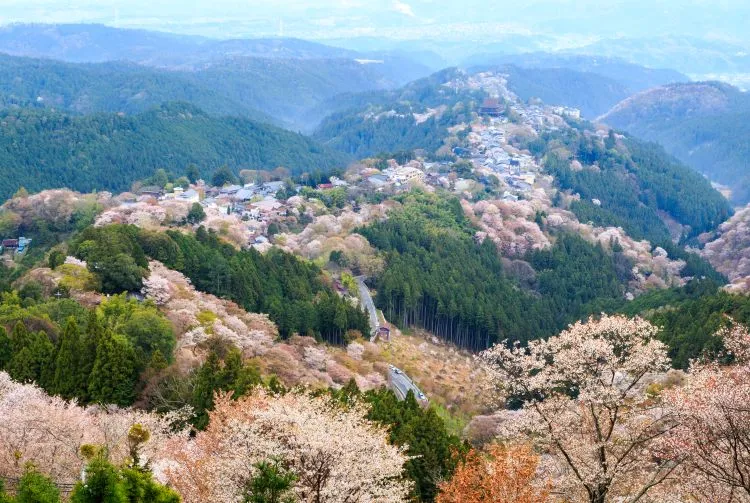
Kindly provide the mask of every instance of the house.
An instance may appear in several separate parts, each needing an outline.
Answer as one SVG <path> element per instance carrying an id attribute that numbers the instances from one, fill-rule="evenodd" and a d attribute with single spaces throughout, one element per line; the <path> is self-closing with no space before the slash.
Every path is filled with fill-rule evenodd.
<path id="1" fill-rule="evenodd" d="M 381 188 L 389 184 L 390 179 L 386 176 L 381 174 L 377 174 L 371 176 L 366 179 L 370 184 L 376 188 Z"/>
<path id="2" fill-rule="evenodd" d="M 345 181 L 337 177 L 331 175 L 330 179 L 330 183 L 335 187 L 346 187 L 350 185 Z"/>
<path id="3" fill-rule="evenodd" d="M 5 239 L 2 241 L 2 245 L 4 249 L 17 249 L 19 246 L 19 240 L 15 239 Z"/>
<path id="4" fill-rule="evenodd" d="M 176 200 L 185 202 L 190 203 L 198 203 L 200 200 L 200 195 L 195 189 L 189 189 L 184 191 L 178 195 L 176 195 Z"/>
<path id="5" fill-rule="evenodd" d="M 32 240 L 24 237 L 20 237 L 18 240 L 18 250 L 19 252 L 23 252 L 27 247 L 29 247 Z"/>
<path id="6" fill-rule="evenodd" d="M 235 201 L 249 201 L 256 197 L 257 193 L 254 188 L 243 187 L 243 188 L 239 190 L 232 196 Z"/>
<path id="7" fill-rule="evenodd" d="M 318 184 L 317 189 L 320 190 L 325 190 L 334 188 L 334 185 L 331 183 L 320 183 L 322 184 Z"/>
<path id="8" fill-rule="evenodd" d="M 285 181 L 273 181 L 271 182 L 267 182 L 262 185 L 262 190 L 265 195 L 275 195 L 278 191 L 283 189 L 285 186 Z"/>
<path id="9" fill-rule="evenodd" d="M 408 182 L 414 180 L 424 181 L 425 176 L 424 172 L 419 169 L 412 167 L 405 166 L 396 169 L 392 172 L 391 176 L 391 180 L 398 183 L 403 183 Z"/>
<path id="10" fill-rule="evenodd" d="M 225 195 L 234 195 L 244 187 L 237 185 L 229 185 L 221 188 L 220 189 L 220 194 Z"/>
<path id="11" fill-rule="evenodd" d="M 164 191 L 162 187 L 156 186 L 145 186 L 140 189 L 141 190 L 137 193 L 142 196 L 148 196 L 158 198 L 164 197 Z"/>
<path id="12" fill-rule="evenodd" d="M 390 328 L 383 326 L 379 326 L 376 330 L 375 334 L 378 338 L 382 338 L 383 340 L 388 341 L 390 340 L 390 332 L 391 334 Z"/>
<path id="13" fill-rule="evenodd" d="M 281 216 L 282 210 L 284 209 L 284 205 L 275 199 L 268 196 L 266 199 L 250 204 L 250 210 L 251 216 L 258 215 L 258 217 L 262 216 L 267 218 L 277 216 Z"/>
<path id="14" fill-rule="evenodd" d="M 502 111 L 498 98 L 489 98 L 485 99 L 482 105 L 479 110 L 479 114 L 493 117 L 497 117 L 502 115 Z"/>

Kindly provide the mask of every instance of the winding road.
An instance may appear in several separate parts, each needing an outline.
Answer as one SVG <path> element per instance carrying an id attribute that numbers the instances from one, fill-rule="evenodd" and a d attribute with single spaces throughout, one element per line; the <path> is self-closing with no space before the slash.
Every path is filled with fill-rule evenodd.
<path id="1" fill-rule="evenodd" d="M 416 400 L 420 402 L 427 402 L 427 398 L 411 379 L 399 369 L 393 366 L 391 366 L 389 370 L 389 382 L 393 391 L 400 400 L 404 400 L 411 390 Z"/>
<path id="2" fill-rule="evenodd" d="M 391 365 L 389 369 L 388 382 L 399 400 L 404 400 L 410 390 L 419 403 L 424 403 L 428 402 L 426 396 L 406 374 L 395 366 Z M 379 317 L 369 290 L 365 282 L 365 276 L 358 276 L 354 278 L 357 281 L 360 300 L 367 310 L 369 316 L 371 331 L 371 342 L 375 340 L 375 335 L 380 325 Z"/>
<path id="3" fill-rule="evenodd" d="M 380 325 L 379 320 L 375 306 L 368 287 L 365 285 L 365 276 L 357 276 L 355 279 L 358 285 L 360 300 L 367 310 L 369 316 L 371 332 L 371 336 L 375 334 Z"/>

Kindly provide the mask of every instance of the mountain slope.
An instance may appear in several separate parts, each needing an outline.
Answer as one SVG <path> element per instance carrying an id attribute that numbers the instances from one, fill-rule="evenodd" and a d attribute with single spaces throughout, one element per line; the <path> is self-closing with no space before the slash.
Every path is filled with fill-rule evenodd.
<path id="1" fill-rule="evenodd" d="M 150 175 L 156 169 L 160 167 L 181 174 L 189 163 L 195 163 L 205 175 L 224 164 L 236 171 L 240 169 L 271 169 L 282 165 L 295 172 L 331 169 L 347 162 L 345 157 L 317 144 L 309 138 L 271 126 L 240 118 L 214 118 L 190 105 L 177 103 L 163 106 L 138 115 L 100 114 L 77 117 L 47 110 L 14 109 L 0 112 L 0 163 L 4 175 L 0 184 L 0 198 L 6 198 L 22 186 L 34 191 L 45 188 L 65 186 L 80 191 L 103 190 L 126 191 L 132 182 Z"/>
<path id="2" fill-rule="evenodd" d="M 140 113 L 165 102 L 178 101 L 187 101 L 211 114 L 240 116 L 271 123 L 274 119 L 242 102 L 222 94 L 195 81 L 191 74 L 154 69 L 126 62 L 115 62 L 91 64 L 76 64 L 50 60 L 0 55 L 0 109 L 12 106 L 31 107 L 49 107 L 79 114 L 106 112 Z"/>
<path id="3" fill-rule="evenodd" d="M 614 80 L 595 73 L 583 72 L 562 68 L 522 68 L 514 66 L 504 68 L 508 76 L 508 87 L 523 100 L 538 98 L 548 105 L 563 105 L 578 108 L 584 117 L 593 118 L 607 110 L 614 104 L 630 95 L 630 90 L 624 85 Z"/>
<path id="4" fill-rule="evenodd" d="M 166 102 L 187 101 L 212 114 L 240 116 L 262 121 L 284 123 L 298 129 L 310 128 L 329 112 L 334 97 L 339 94 L 391 88 L 395 83 L 381 72 L 387 70 L 384 63 L 361 63 L 351 59 L 310 59 L 239 57 L 202 65 L 201 70 L 187 71 L 148 67 L 127 62 L 75 63 L 0 55 L 0 108 L 10 106 L 52 107 L 76 113 L 113 112 L 138 113 Z"/>
<path id="5" fill-rule="evenodd" d="M 599 119 L 606 123 L 640 137 L 661 143 L 666 150 L 684 162 L 713 180 L 728 186 L 733 190 L 733 200 L 743 203 L 750 201 L 750 146 L 747 142 L 750 132 L 750 96 L 729 85 L 715 82 L 665 85 L 664 86 L 638 94 L 621 102 Z"/>
<path id="6" fill-rule="evenodd" d="M 29 73 L 26 78 L 38 83 L 46 83 L 47 72 L 66 75 L 49 82 L 58 86 L 73 81 L 88 82 L 91 86 L 81 99 L 84 109 L 90 94 L 102 99 L 90 107 L 97 111 L 138 111 L 166 101 L 187 100 L 209 112 L 261 118 L 254 110 L 273 116 L 293 129 L 312 129 L 330 110 L 315 114 L 307 111 L 340 93 L 352 93 L 397 87 L 429 74 L 428 67 L 399 52 L 361 53 L 296 39 L 252 39 L 218 40 L 139 30 L 125 30 L 99 25 L 12 25 L 0 28 L 0 52 L 15 56 L 56 59 L 70 63 L 100 63 L 101 66 L 77 66 L 47 61 L 37 63 L 39 74 Z M 20 65 L 28 72 L 33 60 L 2 59 L 11 66 Z M 58 94 L 60 89 L 43 89 L 35 96 L 23 96 L 33 101 L 45 92 Z M 7 86 L 16 85 L 14 72 L 8 69 Z M 124 61 L 148 67 L 142 68 L 125 65 Z M 123 104 L 128 99 L 134 102 Z"/>
<path id="7" fill-rule="evenodd" d="M 536 52 L 530 53 L 509 55 L 505 54 L 478 54 L 471 57 L 465 62 L 467 66 L 509 65 L 529 69 L 566 69 L 578 72 L 593 73 L 615 81 L 634 92 L 675 82 L 681 82 L 690 80 L 687 76 L 677 71 L 664 68 L 650 68 L 632 63 L 619 58 L 578 54 L 567 54 Z"/>

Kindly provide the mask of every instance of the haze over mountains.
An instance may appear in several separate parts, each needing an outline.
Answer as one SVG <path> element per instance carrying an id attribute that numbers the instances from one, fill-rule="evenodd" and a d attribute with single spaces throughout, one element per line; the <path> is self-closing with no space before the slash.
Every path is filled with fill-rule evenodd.
<path id="1" fill-rule="evenodd" d="M 280 503 L 689 502 L 750 503 L 750 204 L 750 132 L 750 95 L 731 85 L 750 75 L 750 5 L 740 0 L 533 0 L 529 2 L 414 0 L 162 0 L 3 0 L 0 27 L 0 503 Z"/>
<path id="2" fill-rule="evenodd" d="M 715 82 L 675 84 L 651 89 L 624 100 L 601 118 L 603 122 L 641 137 L 662 144 L 669 152 L 708 177 L 731 188 L 733 200 L 743 204 L 750 201 L 750 153 L 750 95 L 727 84 Z"/>
<path id="3" fill-rule="evenodd" d="M 0 29 L 0 58 L 0 107 L 50 108 L 78 116 L 101 112 L 138 114 L 170 102 L 188 102 L 215 118 L 230 115 L 311 133 L 318 127 L 315 137 L 349 154 L 377 154 L 383 147 L 418 143 L 435 132 L 429 121 L 416 128 L 403 129 L 404 140 L 396 143 L 368 130 L 376 124 L 352 123 L 352 109 L 373 106 L 386 113 L 392 103 L 405 100 L 413 104 L 419 87 L 400 87 L 448 64 L 451 54 L 422 40 L 408 45 L 392 40 L 361 42 L 359 51 L 290 38 L 220 39 L 85 24 L 63 25 L 10 25 Z M 644 49 L 651 57 L 651 68 L 632 63 L 633 58 L 545 52 L 514 54 L 492 51 L 501 47 L 479 43 L 461 58 L 463 67 L 471 71 L 500 70 L 508 74 L 509 88 L 524 100 L 539 99 L 545 103 L 577 107 L 588 120 L 605 115 L 607 123 L 638 136 L 663 143 L 670 153 L 717 181 L 734 187 L 736 201 L 747 201 L 742 135 L 731 134 L 745 126 L 736 115 L 744 113 L 745 94 L 728 86 L 669 86 L 668 94 L 684 98 L 662 101 L 663 92 L 647 90 L 690 80 L 686 74 L 671 68 L 674 57 L 657 58 L 657 52 Z M 695 62 L 687 71 L 741 71 L 743 56 L 737 51 L 727 51 L 718 40 L 695 53 L 710 56 L 710 51 L 722 51 L 724 67 L 707 67 Z M 680 44 L 664 44 L 664 51 L 676 50 L 682 44 L 698 44 L 695 39 L 681 39 Z M 403 128 L 392 119 L 377 125 L 382 130 Z M 706 105 L 693 109 L 690 97 Z M 427 101 L 418 104 L 420 113 L 425 112 Z M 446 40 L 446 46 L 463 42 Z M 365 144 L 356 138 L 371 137 Z M 733 112 L 734 117 L 717 117 Z"/>

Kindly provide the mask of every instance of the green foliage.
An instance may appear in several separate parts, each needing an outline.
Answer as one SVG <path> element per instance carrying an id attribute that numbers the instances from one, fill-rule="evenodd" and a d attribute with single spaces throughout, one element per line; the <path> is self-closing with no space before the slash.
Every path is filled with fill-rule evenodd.
<path id="1" fill-rule="evenodd" d="M 10 197 L 21 184 L 33 191 L 62 186 L 84 192 L 95 190 L 125 191 L 129 189 L 132 182 L 148 177 L 158 168 L 180 173 L 191 162 L 200 167 L 204 176 L 225 164 L 235 173 L 242 169 L 272 169 L 283 165 L 296 174 L 309 169 L 327 170 L 345 164 L 348 158 L 301 135 L 241 118 L 214 118 L 185 103 L 167 105 L 136 115 L 99 114 L 82 117 L 71 116 L 50 110 L 8 109 L 0 112 L 0 161 L 5 175 L 0 182 L 0 198 Z"/>
<path id="2" fill-rule="evenodd" d="M 546 145 L 564 144 L 585 167 L 577 172 L 570 168 L 570 160 L 554 154 L 547 155 L 544 168 L 554 176 L 561 188 L 580 194 L 581 200 L 573 203 L 571 208 L 582 222 L 592 221 L 595 225 L 623 227 L 630 236 L 636 239 L 648 239 L 652 244 L 659 245 L 672 241 L 669 231 L 658 212 L 666 213 L 688 228 L 683 237 L 691 238 L 716 227 L 733 213 L 726 200 L 701 176 L 669 156 L 658 146 L 627 138 L 622 143 L 623 151 L 605 149 L 598 139 L 574 130 L 543 135 Z M 598 199 L 601 205 L 594 205 L 592 199 Z M 589 168 L 596 163 L 597 169 Z"/>
<path id="3" fill-rule="evenodd" d="M 12 501 L 15 503 L 58 503 L 61 501 L 59 491 L 55 484 L 47 477 L 40 473 L 32 465 L 28 465 L 18 484 L 16 497 Z M 2 501 L 2 496 L 0 496 L 0 501 Z"/>
<path id="4" fill-rule="evenodd" d="M 228 244 L 221 241 L 213 231 L 207 232 L 201 226 L 194 236 L 168 230 L 167 234 L 180 250 L 180 256 L 164 262 L 167 266 L 176 269 L 188 276 L 197 289 L 222 297 L 229 297 L 248 311 L 267 313 L 277 325 L 283 338 L 295 333 L 318 336 L 331 343 L 343 344 L 346 331 L 352 329 L 365 333 L 369 331 L 367 315 L 336 294 L 322 281 L 322 271 L 316 266 L 275 248 L 266 254 L 261 254 L 254 249 L 238 251 Z"/>
<path id="5" fill-rule="evenodd" d="M 83 355 L 83 351 L 81 336 L 75 318 L 71 317 L 67 322 L 62 333 L 59 338 L 55 363 L 55 371 L 52 386 L 54 393 L 66 399 L 71 399 L 77 396 L 81 388 L 79 378 L 79 367 L 80 359 Z"/>
<path id="6" fill-rule="evenodd" d="M 67 399 L 76 398 L 82 403 L 96 402 L 131 405 L 138 387 L 137 375 L 151 365 L 157 370 L 168 365 L 166 354 L 171 360 L 175 339 L 170 324 L 151 302 L 140 303 L 123 296 L 114 296 L 102 303 L 97 310 L 88 311 L 72 299 L 45 300 L 28 307 L 22 307 L 17 294 L 5 294 L 0 306 L 0 324 L 15 326 L 10 335 L 0 327 L 0 370 L 6 370 L 12 378 L 24 382 L 34 381 L 49 393 L 59 395 Z"/>
<path id="7" fill-rule="evenodd" d="M 193 203 L 187 215 L 187 222 L 191 224 L 196 224 L 202 222 L 206 217 L 205 211 L 200 203 Z"/>
<path id="8" fill-rule="evenodd" d="M 195 412 L 193 424 L 201 430 L 208 425 L 208 412 L 213 409 L 214 401 L 214 395 L 217 391 L 232 392 L 233 398 L 238 398 L 246 394 L 249 390 L 262 382 L 260 374 L 256 366 L 242 363 L 241 351 L 233 347 L 222 360 L 216 351 L 211 351 L 206 360 L 200 367 L 194 377 L 194 385 L 191 404 Z"/>
<path id="9" fill-rule="evenodd" d="M 85 472 L 85 482 L 78 482 L 75 487 L 71 495 L 71 503 L 129 503 L 117 469 L 105 460 L 103 456 L 99 455 L 94 458 L 86 467 Z"/>
<path id="10" fill-rule="evenodd" d="M 750 324 L 750 300 L 747 296 L 730 294 L 720 290 L 715 282 L 708 280 L 693 280 L 683 287 L 650 292 L 639 297 L 621 309 L 628 315 L 641 314 L 661 328 L 659 337 L 669 348 L 669 355 L 675 368 L 686 369 L 692 359 L 701 357 L 716 358 L 723 349 L 722 341 L 714 335 L 716 331 L 730 323 L 730 318 L 741 324 Z"/>
<path id="11" fill-rule="evenodd" d="M 217 187 L 221 187 L 225 185 L 232 184 L 236 182 L 236 178 L 229 168 L 225 165 L 220 168 L 213 173 L 211 181 L 212 185 Z"/>
<path id="12" fill-rule="evenodd" d="M 71 244 L 72 252 L 79 258 L 86 261 L 88 269 L 100 279 L 102 293 L 119 293 L 123 291 L 139 291 L 142 286 L 142 278 L 147 274 L 148 262 L 144 253 L 136 238 L 138 232 L 136 226 L 112 225 L 104 227 L 89 227 L 80 233 Z"/>
<path id="13" fill-rule="evenodd" d="M 587 315 L 598 313 L 621 303 L 623 296 L 623 283 L 628 280 L 632 264 L 620 253 L 608 254 L 600 245 L 594 246 L 577 235 L 562 234 L 552 248 L 529 253 L 528 261 L 537 273 L 537 291 L 541 294 L 532 313 L 537 316 L 542 313 L 552 317 L 540 321 L 540 327 L 545 334 L 550 334 Z M 628 276 L 619 277 L 616 261 L 623 260 L 624 270 Z"/>
<path id="14" fill-rule="evenodd" d="M 524 341 L 553 334 L 571 321 L 594 313 L 622 296 L 621 282 L 628 278 L 619 278 L 615 258 L 577 237 L 562 235 L 553 249 L 527 258 L 537 270 L 537 296 L 523 291 L 514 279 L 506 274 L 494 243 L 489 240 L 477 245 L 473 239 L 474 231 L 456 199 L 430 196 L 413 192 L 397 199 L 404 204 L 402 209 L 391 212 L 388 219 L 360 230 L 373 246 L 386 252 L 386 269 L 374 280 L 377 291 L 376 302 L 389 319 L 403 326 L 419 326 L 464 347 L 478 351 L 504 339 Z"/>
<path id="15" fill-rule="evenodd" d="M 750 100 L 747 94 L 732 86 L 719 82 L 686 83 L 667 86 L 653 93 L 644 94 L 607 114 L 607 123 L 624 130 L 638 137 L 657 142 L 673 155 L 699 172 L 705 174 L 711 179 L 731 188 L 733 202 L 744 204 L 750 200 L 750 179 L 747 168 L 750 149 L 746 140 L 750 134 Z"/>
<path id="16" fill-rule="evenodd" d="M 190 183 L 195 183 L 199 180 L 201 176 L 200 171 L 195 164 L 191 163 L 188 166 L 185 172 L 188 179 Z"/>
<path id="17" fill-rule="evenodd" d="M 324 119 L 313 134 L 314 138 L 338 150 L 357 158 L 370 157 L 383 153 L 421 149 L 433 153 L 443 145 L 443 140 L 449 136 L 448 128 L 470 120 L 473 104 L 481 98 L 480 94 L 469 92 L 457 92 L 452 88 L 442 85 L 456 76 L 456 69 L 449 69 L 411 83 L 401 89 L 342 96 L 329 105 L 336 111 Z M 428 108 L 436 108 L 444 105 L 448 108 L 442 113 L 416 125 L 413 113 L 425 113 Z"/>
<path id="18" fill-rule="evenodd" d="M 64 253 L 59 250 L 54 250 L 50 252 L 48 260 L 48 264 L 49 268 L 54 270 L 65 262 L 66 257 Z"/>
<path id="19" fill-rule="evenodd" d="M 53 364 L 55 349 L 47 334 L 42 331 L 36 332 L 28 330 L 23 323 L 17 322 L 10 337 L 13 355 L 7 365 L 6 369 L 11 377 L 19 382 L 36 382 L 43 387 L 50 386 L 54 370 Z"/>
<path id="20" fill-rule="evenodd" d="M 291 493 L 296 477 L 292 472 L 286 470 L 280 460 L 276 459 L 270 461 L 262 461 L 254 465 L 255 473 L 247 482 L 243 493 L 243 503 L 292 503 L 297 500 Z"/>
<path id="21" fill-rule="evenodd" d="M 137 366 L 136 355 L 133 347 L 124 336 L 112 333 L 106 329 L 97 347 L 96 358 L 89 379 L 88 393 L 91 401 L 102 403 L 111 403 L 123 406 L 131 405 L 135 397 L 137 377 Z"/>
<path id="22" fill-rule="evenodd" d="M 126 498 L 126 503 L 180 503 L 180 497 L 175 491 L 156 482 L 150 472 L 138 468 L 126 467 L 121 470 L 121 482 Z"/>
<path id="23" fill-rule="evenodd" d="M 0 325 L 0 369 L 4 369 L 11 360 L 13 353 L 12 342 L 5 328 Z"/>

